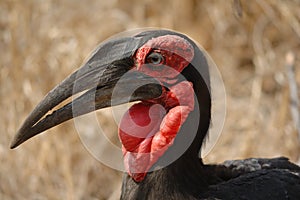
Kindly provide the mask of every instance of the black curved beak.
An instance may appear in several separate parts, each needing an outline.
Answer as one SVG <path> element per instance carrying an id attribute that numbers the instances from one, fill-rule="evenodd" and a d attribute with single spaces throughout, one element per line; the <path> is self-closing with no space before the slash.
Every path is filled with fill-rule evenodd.
<path id="1" fill-rule="evenodd" d="M 142 45 L 139 38 L 127 37 L 128 38 L 114 39 L 102 44 L 85 64 L 50 91 L 28 116 L 19 130 L 11 144 L 12 149 L 34 136 L 44 131 L 75 117 L 103 108 L 129 102 L 154 98 L 159 97 L 162 93 L 162 87 L 155 79 L 136 71 L 130 70 L 135 66 L 132 57 L 137 48 Z M 74 95 L 78 95 L 80 93 L 84 93 L 80 96 L 74 99 L 65 105 L 61 105 L 63 101 Z M 55 106 L 61 106 L 57 110 L 51 111 Z M 116 84 L 118 87 L 116 90 Z M 112 100 L 112 94 L 114 97 Z"/>

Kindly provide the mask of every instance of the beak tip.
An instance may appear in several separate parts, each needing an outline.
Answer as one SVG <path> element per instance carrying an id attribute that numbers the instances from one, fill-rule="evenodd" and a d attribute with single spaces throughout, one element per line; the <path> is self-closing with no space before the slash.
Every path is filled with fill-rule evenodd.
<path id="1" fill-rule="evenodd" d="M 14 143 L 11 143 L 10 148 L 10 149 L 14 149 L 18 146 Z"/>
<path id="2" fill-rule="evenodd" d="M 15 137 L 13 141 L 12 141 L 10 145 L 10 149 L 14 149 L 18 146 L 19 146 L 21 142 L 16 138 Z"/>
<path id="3" fill-rule="evenodd" d="M 14 149 L 24 142 L 25 140 L 26 142 L 26 138 L 22 137 L 22 134 L 17 133 L 15 137 L 13 139 L 10 145 L 10 149 Z"/>

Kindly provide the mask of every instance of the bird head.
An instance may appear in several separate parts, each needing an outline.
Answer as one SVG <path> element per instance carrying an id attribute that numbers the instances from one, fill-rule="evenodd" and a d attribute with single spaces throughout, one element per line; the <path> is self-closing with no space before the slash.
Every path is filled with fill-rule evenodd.
<path id="1" fill-rule="evenodd" d="M 138 101 L 129 108 L 122 118 L 119 125 L 119 136 L 122 146 L 125 167 L 128 173 L 137 182 L 142 181 L 150 170 L 164 163 L 164 157 L 177 157 L 185 154 L 198 155 L 202 143 L 208 130 L 211 116 L 211 105 L 209 71 L 207 62 L 203 53 L 192 40 L 183 34 L 167 30 L 150 30 L 142 32 L 131 37 L 122 37 L 109 40 L 101 44 L 83 66 L 69 76 L 50 91 L 28 116 L 14 138 L 10 148 L 16 147 L 30 138 L 68 120 L 96 110 L 129 102 Z M 82 94 L 73 100 L 48 114 L 55 107 L 61 105 L 68 97 Z M 179 152 L 179 148 L 184 149 Z"/>

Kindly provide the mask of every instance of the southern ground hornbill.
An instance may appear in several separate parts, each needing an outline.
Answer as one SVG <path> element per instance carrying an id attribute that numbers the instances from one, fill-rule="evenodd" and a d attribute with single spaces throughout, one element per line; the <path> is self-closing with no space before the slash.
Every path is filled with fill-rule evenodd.
<path id="1" fill-rule="evenodd" d="M 183 34 L 167 30 L 148 30 L 129 37 L 115 38 L 100 45 L 88 61 L 78 70 L 68 77 L 45 96 L 23 123 L 10 147 L 14 148 L 28 139 L 69 119 L 103 108 L 128 102 L 137 101 L 124 115 L 119 125 L 119 137 L 121 141 L 124 160 L 124 166 L 127 172 L 124 176 L 122 190 L 121 199 L 269 199 L 300 199 L 300 167 L 290 162 L 286 158 L 262 159 L 251 159 L 231 161 L 227 161 L 219 165 L 205 165 L 199 157 L 199 152 L 207 134 L 211 119 L 211 103 L 209 69 L 205 56 L 193 41 Z M 78 97 L 47 115 L 53 108 L 77 93 L 82 94 Z M 119 93 L 111 97 L 118 82 Z M 138 86 L 134 91 L 130 91 L 133 85 Z"/>

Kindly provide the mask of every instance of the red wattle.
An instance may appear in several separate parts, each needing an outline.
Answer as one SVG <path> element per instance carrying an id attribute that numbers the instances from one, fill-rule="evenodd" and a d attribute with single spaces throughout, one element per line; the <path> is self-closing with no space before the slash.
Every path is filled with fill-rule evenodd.
<path id="1" fill-rule="evenodd" d="M 191 82 L 183 81 L 172 87 L 171 87 L 169 91 L 159 99 L 152 100 L 151 102 L 143 102 L 135 104 L 124 114 L 119 126 L 119 136 L 123 146 L 124 164 L 127 171 L 133 178 L 137 182 L 142 181 L 151 167 L 165 152 L 173 143 L 176 136 L 181 126 L 185 121 L 189 114 L 194 108 L 194 94 Z"/>
<path id="2" fill-rule="evenodd" d="M 124 148 L 128 151 L 133 152 L 138 152 L 141 142 L 148 138 L 152 137 L 159 129 L 162 120 L 166 112 L 164 108 L 160 105 L 156 104 L 155 105 L 147 103 L 139 103 L 133 105 L 124 115 L 119 126 L 119 136 Z"/>

